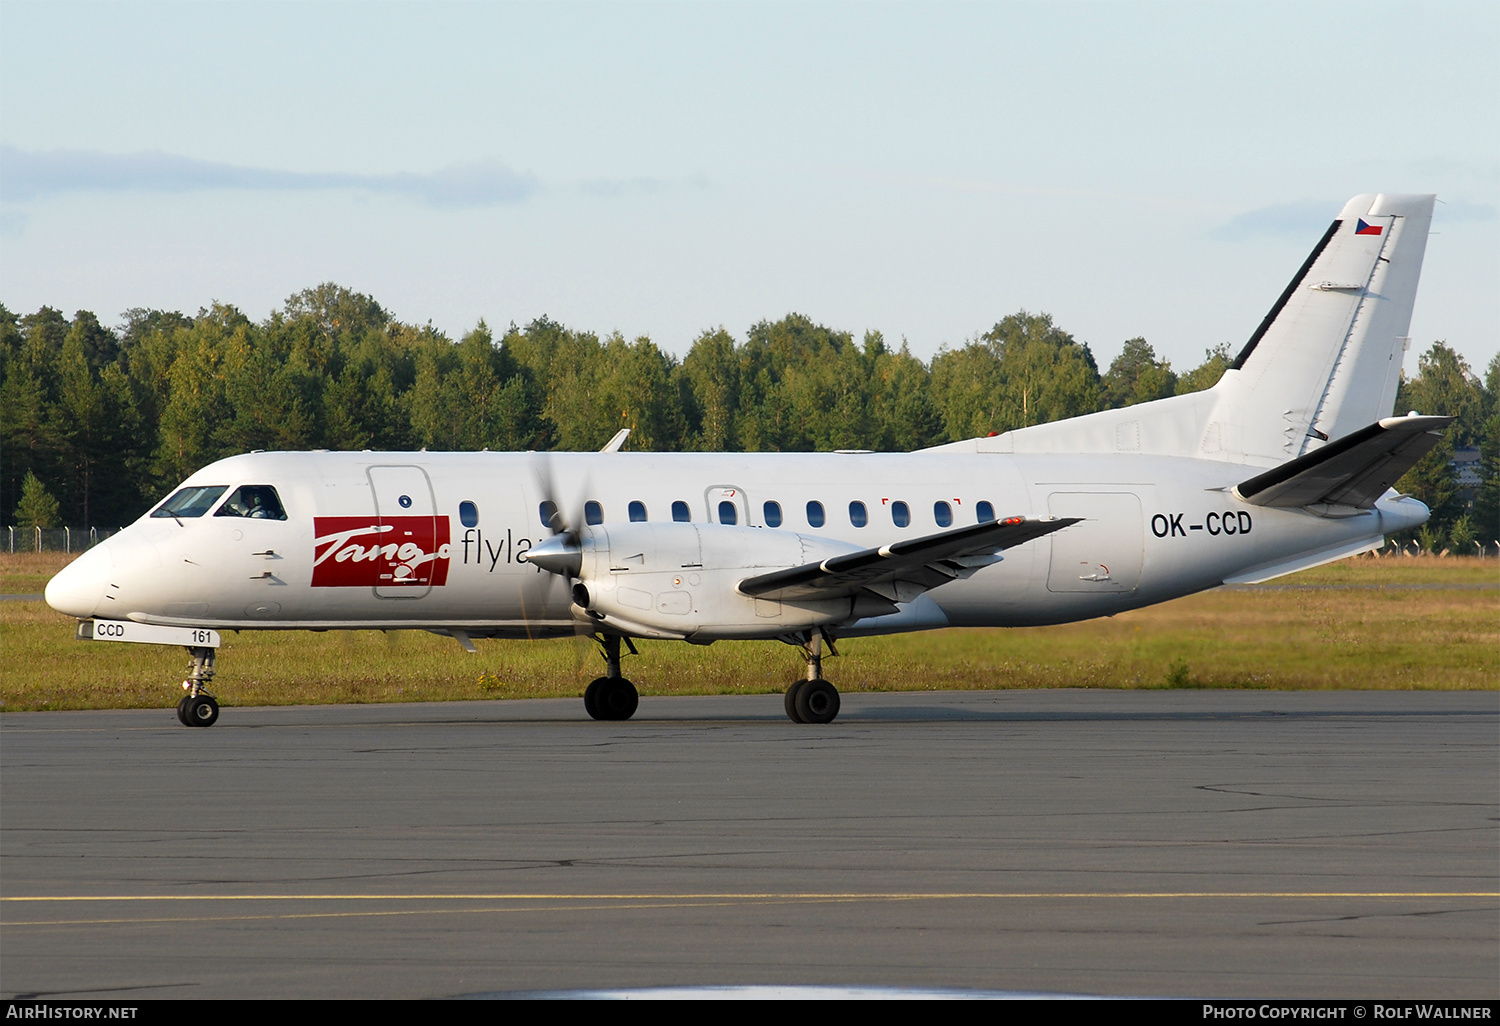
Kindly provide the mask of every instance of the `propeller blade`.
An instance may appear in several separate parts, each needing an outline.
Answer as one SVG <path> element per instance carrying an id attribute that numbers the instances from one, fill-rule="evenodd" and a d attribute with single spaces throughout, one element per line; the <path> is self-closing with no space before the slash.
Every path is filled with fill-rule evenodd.
<path id="1" fill-rule="evenodd" d="M 532 547 L 527 554 L 527 560 L 547 571 L 560 577 L 570 599 L 581 571 L 582 555 L 581 529 L 585 526 L 585 510 L 588 481 L 584 483 L 583 491 L 576 503 L 571 504 L 574 515 L 569 515 L 569 504 L 562 501 L 554 473 L 550 453 L 538 453 L 532 467 L 539 494 L 539 512 L 551 536 Z M 597 622 L 570 600 L 575 641 L 592 639 Z M 532 633 L 530 619 L 523 607 L 528 633 Z M 546 590 L 552 594 L 550 585 Z"/>

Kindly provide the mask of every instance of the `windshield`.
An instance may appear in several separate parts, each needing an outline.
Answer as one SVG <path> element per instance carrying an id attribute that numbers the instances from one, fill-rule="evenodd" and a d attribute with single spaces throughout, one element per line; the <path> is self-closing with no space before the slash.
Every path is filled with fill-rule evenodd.
<path id="1" fill-rule="evenodd" d="M 150 515 L 154 518 L 174 517 L 179 519 L 201 517 L 211 508 L 214 503 L 226 490 L 228 486 L 199 486 L 180 489 Z"/>

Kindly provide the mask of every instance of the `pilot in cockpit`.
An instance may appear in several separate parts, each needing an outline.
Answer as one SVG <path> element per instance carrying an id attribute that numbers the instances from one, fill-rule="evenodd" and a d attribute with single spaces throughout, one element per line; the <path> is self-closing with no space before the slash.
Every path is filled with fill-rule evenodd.
<path id="1" fill-rule="evenodd" d="M 229 517 L 241 517 L 259 519 L 286 520 L 286 515 L 274 489 L 269 486 L 252 486 L 246 485 L 239 488 L 221 507 L 215 515 Z"/>

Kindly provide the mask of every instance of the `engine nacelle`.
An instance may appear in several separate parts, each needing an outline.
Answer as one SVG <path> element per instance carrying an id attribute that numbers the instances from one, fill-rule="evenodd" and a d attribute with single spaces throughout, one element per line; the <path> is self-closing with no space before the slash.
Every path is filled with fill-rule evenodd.
<path id="1" fill-rule="evenodd" d="M 661 524 L 637 523 L 586 528 L 579 540 L 575 603 L 600 623 L 639 637 L 700 640 L 773 637 L 811 628 L 896 612 L 896 606 L 876 597 L 786 601 L 740 595 L 735 587 L 746 578 L 822 560 L 859 549 L 849 543 L 773 529 L 712 524 Z"/>

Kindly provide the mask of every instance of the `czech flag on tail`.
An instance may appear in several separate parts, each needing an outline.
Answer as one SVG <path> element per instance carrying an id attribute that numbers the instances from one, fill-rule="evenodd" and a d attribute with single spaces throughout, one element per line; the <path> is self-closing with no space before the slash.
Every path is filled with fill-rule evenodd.
<path id="1" fill-rule="evenodd" d="M 1378 236 L 1382 234 L 1383 230 L 1383 226 L 1369 224 L 1362 219 L 1358 219 L 1356 232 L 1355 235 L 1367 235 Z"/>

